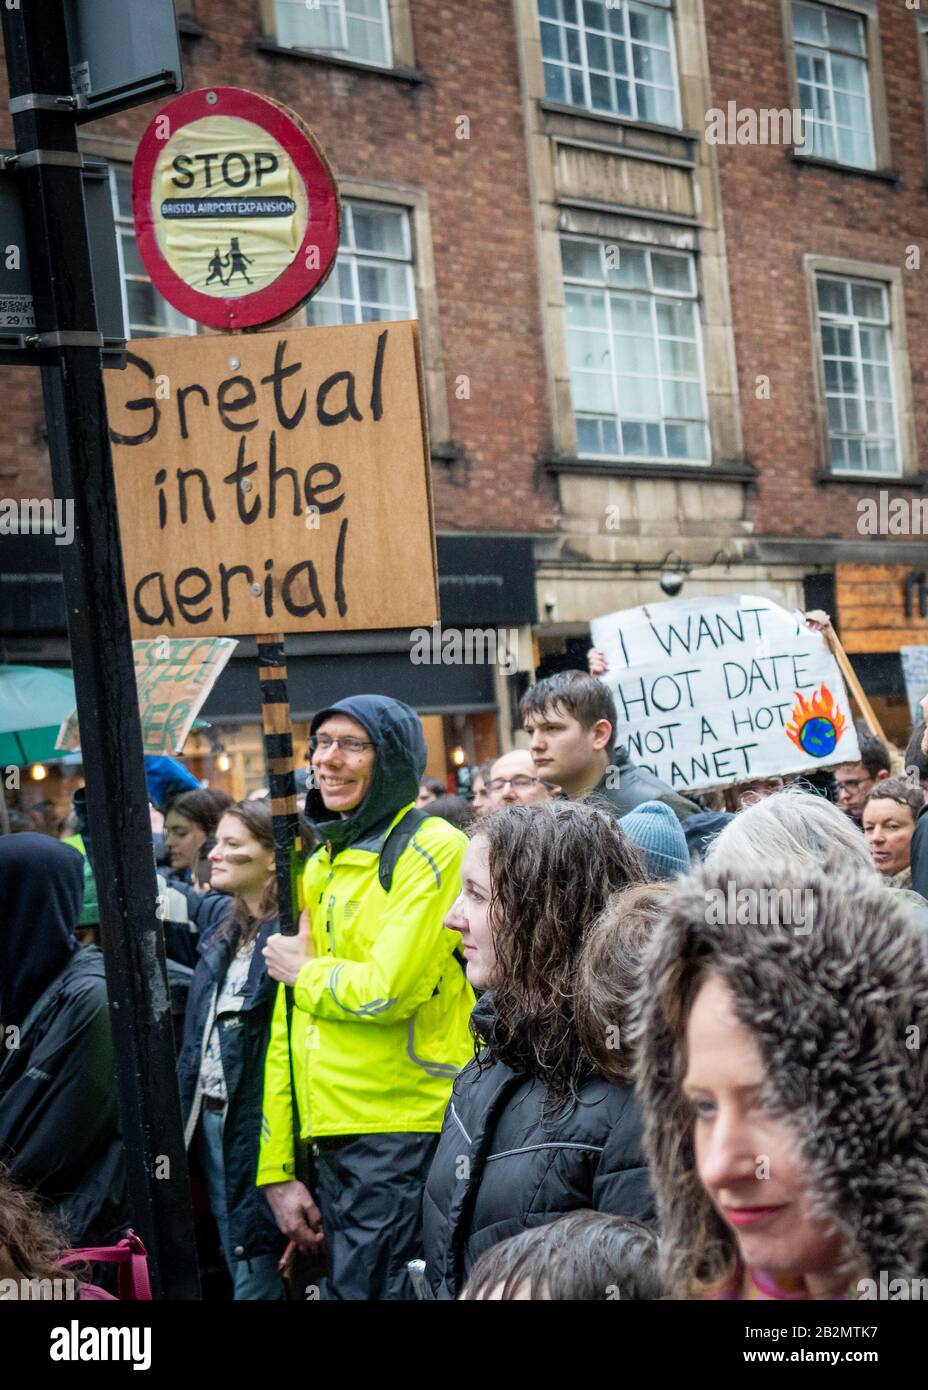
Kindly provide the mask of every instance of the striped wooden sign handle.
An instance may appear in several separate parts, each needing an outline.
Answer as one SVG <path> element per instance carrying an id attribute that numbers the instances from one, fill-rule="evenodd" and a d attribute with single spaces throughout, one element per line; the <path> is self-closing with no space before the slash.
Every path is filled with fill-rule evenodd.
<path id="1" fill-rule="evenodd" d="M 293 754 L 293 745 L 283 633 L 257 637 L 264 745 L 272 814 L 276 872 L 277 876 L 280 929 L 283 934 L 296 934 L 298 924 L 296 910 L 297 903 L 295 878 L 297 863 L 298 823 Z"/>

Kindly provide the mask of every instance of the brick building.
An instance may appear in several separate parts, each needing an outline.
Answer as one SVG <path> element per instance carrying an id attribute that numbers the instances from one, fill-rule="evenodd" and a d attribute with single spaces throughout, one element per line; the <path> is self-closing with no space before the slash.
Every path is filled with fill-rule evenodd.
<path id="1" fill-rule="evenodd" d="M 928 380 L 919 323 L 927 308 L 920 266 L 928 173 L 928 14 L 892 0 L 516 0 L 195 0 L 178 0 L 187 88 L 234 82 L 289 104 L 314 128 L 335 170 L 348 213 L 337 271 L 309 309 L 309 323 L 418 316 L 425 354 L 444 622 L 519 627 L 521 668 L 579 658 L 591 615 L 661 597 L 662 570 L 683 570 L 686 595 L 755 591 L 787 603 L 831 605 L 869 690 L 880 698 L 894 732 L 904 725 L 898 643 L 925 640 L 911 576 L 922 545 L 904 534 L 861 535 L 857 502 L 874 496 L 919 497 L 918 451 Z M 511 738 L 510 700 L 516 685 L 494 668 L 410 668 L 404 634 L 366 634 L 359 638 L 294 637 L 294 711 L 305 715 L 325 699 L 353 686 L 363 657 L 367 676 L 427 713 L 433 771 L 443 772 L 455 744 L 476 760 Z M 155 108 L 146 107 L 84 127 L 83 146 L 110 161 L 131 333 L 193 332 L 149 287 L 134 249 L 127 189 L 135 143 Z M 7 367 L 0 455 L 0 493 L 41 496 L 49 486 L 36 375 Z M 813 109 L 800 150 L 794 143 L 739 143 L 731 105 L 755 114 Z M 16 604 L 18 629 L 5 640 L 12 659 L 66 659 L 65 641 Z M 233 663 L 212 709 L 218 729 L 255 717 L 247 663 Z"/>
<path id="2" fill-rule="evenodd" d="M 718 146 L 745 453 L 759 473 L 750 507 L 756 559 L 780 573 L 797 564 L 812 600 L 834 612 L 845 645 L 888 731 L 903 739 L 908 721 L 898 648 L 926 643 L 928 629 L 911 588 L 925 562 L 925 527 L 917 525 L 925 480 L 918 458 L 928 443 L 928 286 L 923 269 L 928 191 L 928 6 L 868 0 L 792 4 L 775 0 L 752 4 L 706 0 L 706 30 L 711 58 L 713 105 L 811 109 L 816 113 L 804 147 Z M 883 495 L 883 523 L 868 527 L 867 517 Z"/>

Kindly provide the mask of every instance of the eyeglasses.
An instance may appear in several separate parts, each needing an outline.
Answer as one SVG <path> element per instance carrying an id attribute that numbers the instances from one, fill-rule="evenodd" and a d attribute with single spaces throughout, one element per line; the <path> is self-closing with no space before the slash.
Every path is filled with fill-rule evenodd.
<path id="1" fill-rule="evenodd" d="M 335 747 L 339 748 L 345 753 L 351 755 L 359 754 L 364 750 L 375 746 L 372 742 L 351 736 L 344 736 L 336 738 L 323 734 L 311 736 L 309 742 L 310 751 L 314 753 L 318 751 L 326 752 Z"/>
<path id="2" fill-rule="evenodd" d="M 511 786 L 515 791 L 527 790 L 533 786 L 543 784 L 542 779 L 524 775 L 518 775 L 512 778 L 498 778 L 490 780 L 486 785 L 486 790 L 494 793 L 503 791 L 507 786 Z"/>
<path id="3" fill-rule="evenodd" d="M 856 792 L 862 786 L 867 785 L 874 780 L 868 777 L 863 779 L 849 779 L 840 781 L 836 779 L 837 789 L 839 794 L 843 791 L 850 793 Z"/>

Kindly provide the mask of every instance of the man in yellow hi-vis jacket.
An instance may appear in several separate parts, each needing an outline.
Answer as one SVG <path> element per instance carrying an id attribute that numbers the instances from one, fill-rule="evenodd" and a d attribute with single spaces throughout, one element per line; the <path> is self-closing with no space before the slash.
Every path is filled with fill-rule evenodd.
<path id="1" fill-rule="evenodd" d="M 311 728 L 313 783 L 307 796 L 307 817 L 323 841 L 306 864 L 299 936 L 272 936 L 264 951 L 271 977 L 294 987 L 292 1057 L 302 1139 L 312 1144 L 317 1176 L 315 1200 L 294 1177 L 292 1116 L 284 991 L 279 989 L 266 1062 L 261 1146 L 257 1176 L 283 1233 L 310 1250 L 322 1225 L 329 1254 L 329 1293 L 337 1299 L 399 1299 L 411 1296 L 405 1262 L 420 1255 L 421 1196 L 455 1075 L 474 1053 L 468 1022 L 475 998 L 455 953 L 458 937 L 442 923 L 458 893 L 466 838 L 446 821 L 411 811 L 426 760 L 421 723 L 412 708 L 388 697 L 367 695 L 348 698 L 316 715 Z"/>

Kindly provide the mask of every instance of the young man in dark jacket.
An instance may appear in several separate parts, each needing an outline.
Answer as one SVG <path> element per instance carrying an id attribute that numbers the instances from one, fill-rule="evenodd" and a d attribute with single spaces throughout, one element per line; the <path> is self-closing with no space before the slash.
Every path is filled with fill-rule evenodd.
<path id="1" fill-rule="evenodd" d="M 82 859 L 77 850 L 43 835 L 30 833 L 0 838 L 0 1039 L 0 1158 L 16 1180 L 36 1190 L 53 1216 L 64 1226 L 72 1246 L 114 1243 L 130 1223 L 114 1076 L 115 1063 L 102 954 L 96 945 L 80 949 L 72 932 L 80 917 L 84 878 Z"/>
<path id="2" fill-rule="evenodd" d="M 659 801 L 669 806 L 681 822 L 700 808 L 644 768 L 637 767 L 624 749 L 615 748 L 618 718 L 612 695 L 603 681 L 582 671 L 564 671 L 535 683 L 521 699 L 520 708 L 524 728 L 531 738 L 530 749 L 538 776 L 557 785 L 571 801 L 594 795 L 602 802 L 607 802 L 620 817 L 646 801 Z"/>

